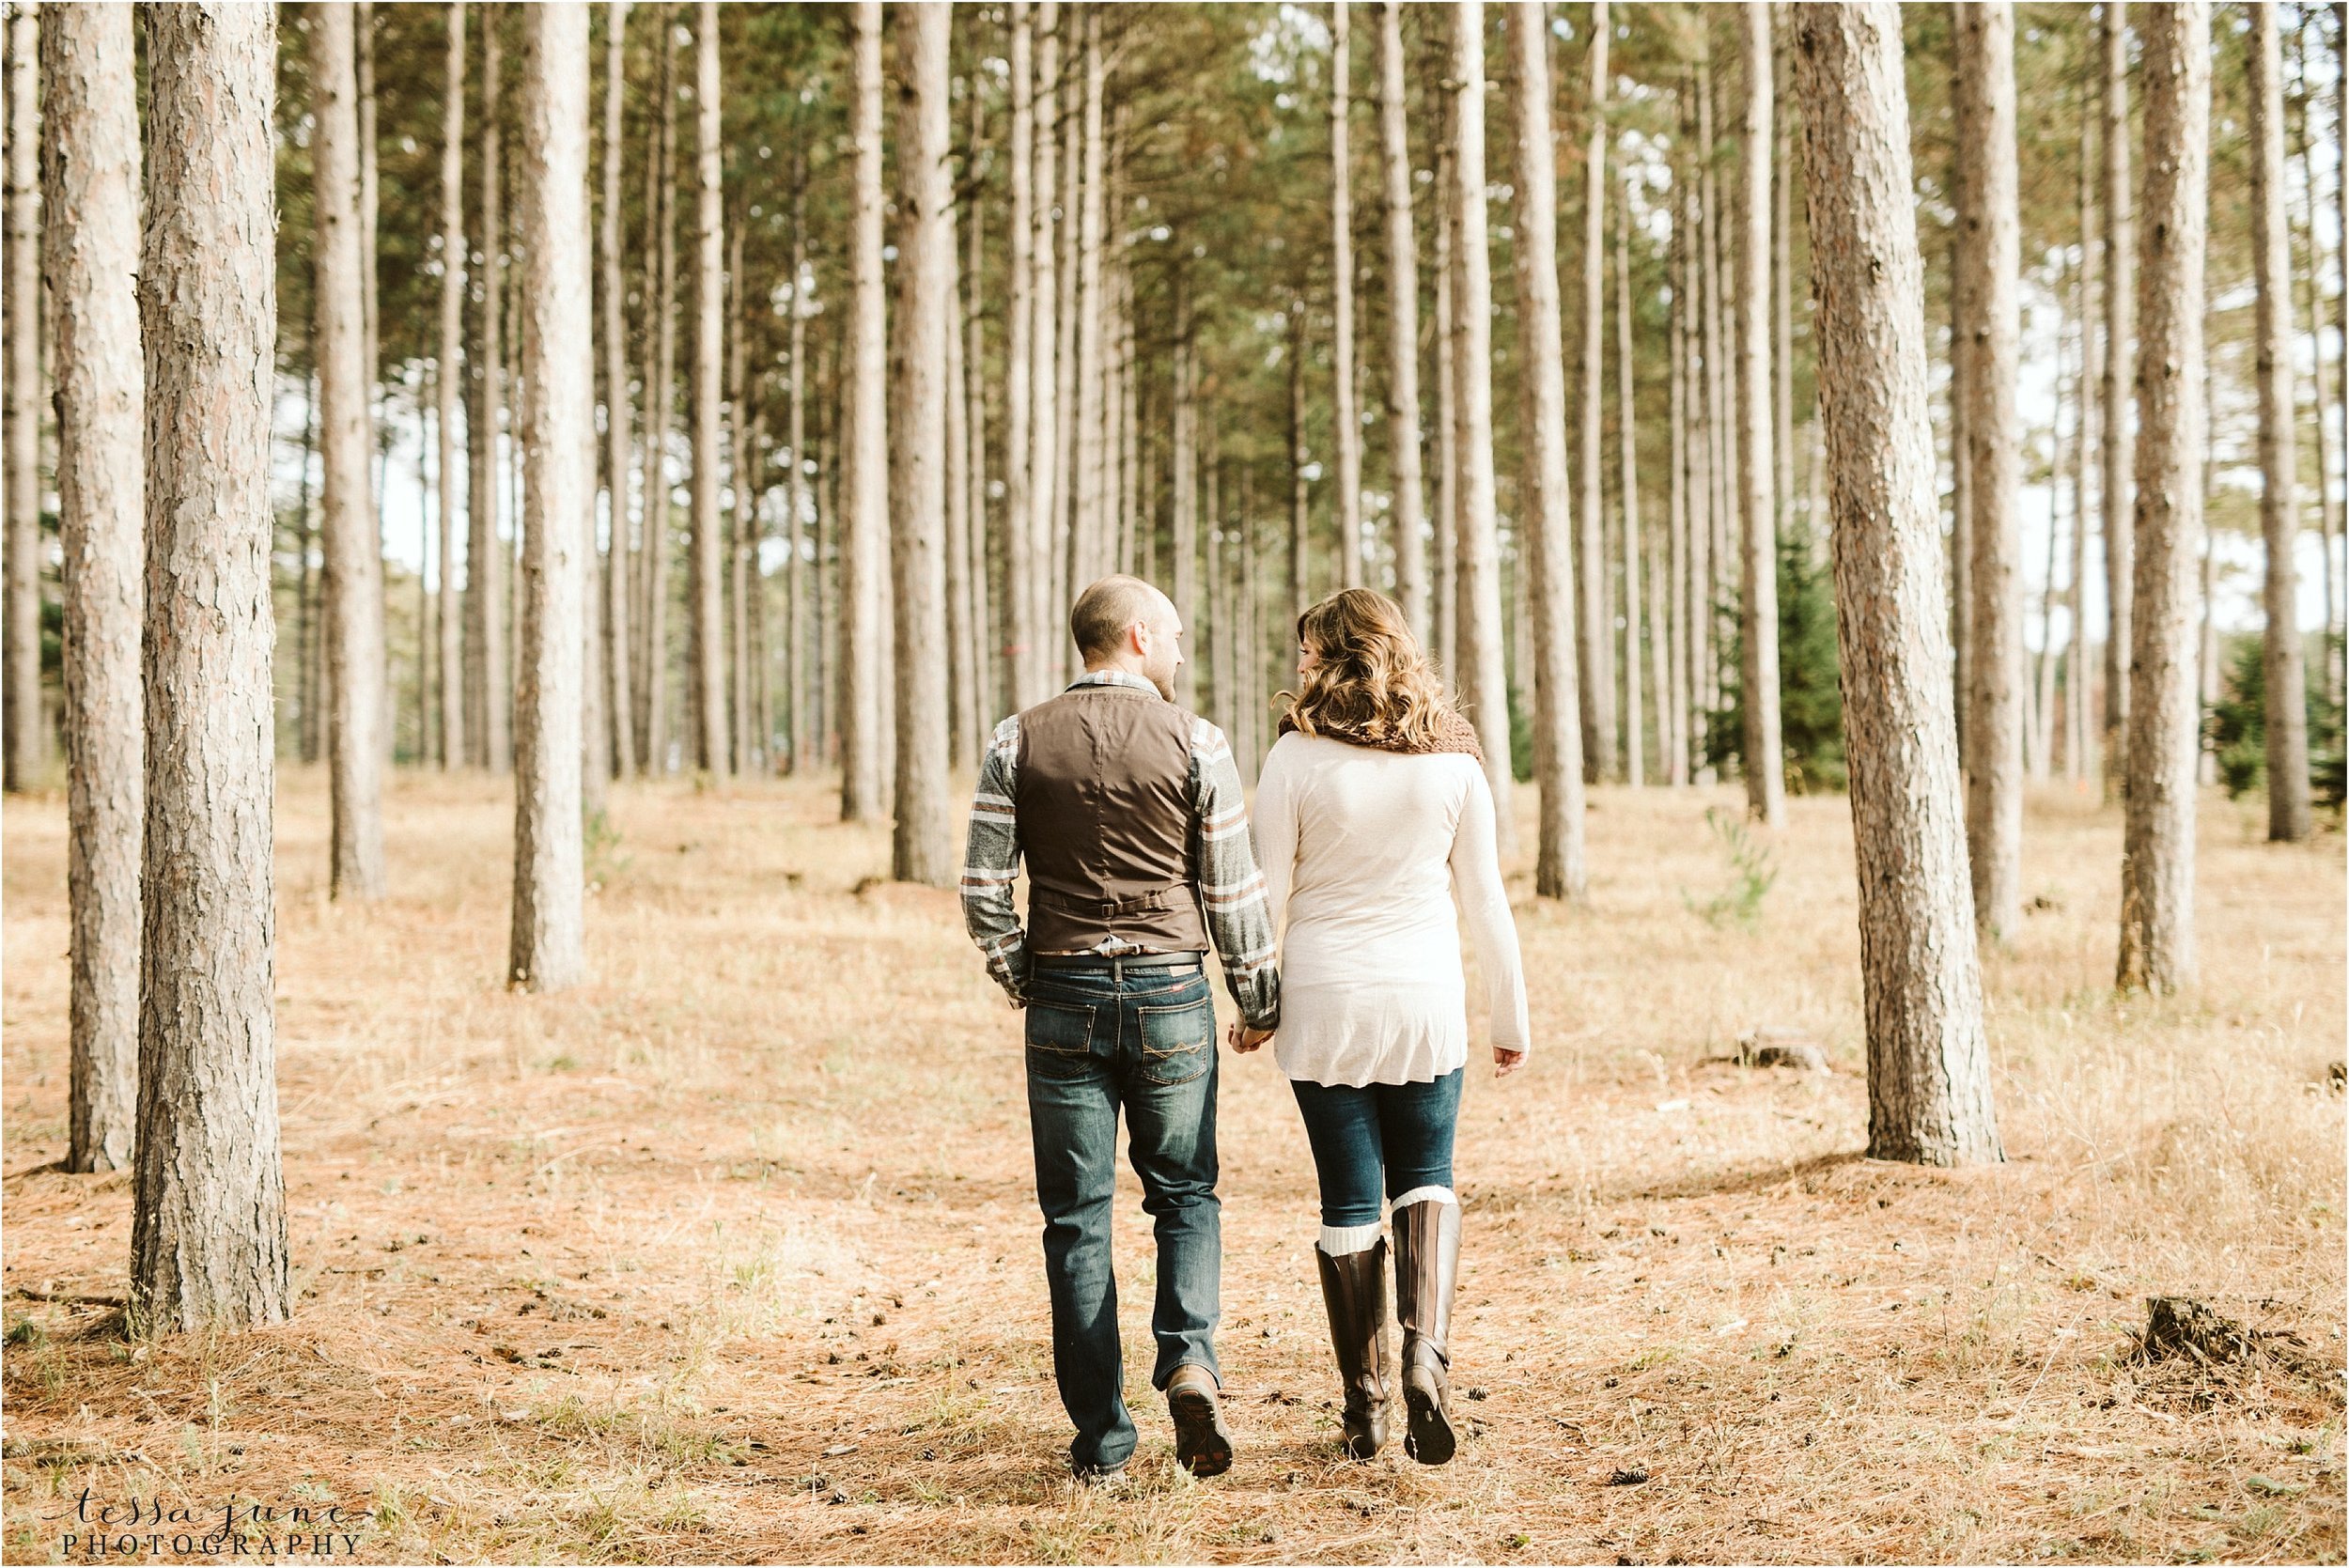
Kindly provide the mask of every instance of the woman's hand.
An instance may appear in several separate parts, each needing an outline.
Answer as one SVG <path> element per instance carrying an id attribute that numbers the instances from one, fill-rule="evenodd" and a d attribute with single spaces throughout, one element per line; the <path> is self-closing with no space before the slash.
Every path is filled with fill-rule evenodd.
<path id="1" fill-rule="evenodd" d="M 1255 1029 L 1237 1020 L 1227 1028 L 1227 1043 L 1234 1051 L 1239 1053 L 1252 1052 L 1272 1037 L 1273 1031 Z"/>
<path id="2" fill-rule="evenodd" d="M 1494 1048 L 1495 1078 L 1503 1078 L 1518 1070 L 1526 1062 L 1527 1052 L 1521 1049 L 1511 1049 L 1497 1046 Z"/>

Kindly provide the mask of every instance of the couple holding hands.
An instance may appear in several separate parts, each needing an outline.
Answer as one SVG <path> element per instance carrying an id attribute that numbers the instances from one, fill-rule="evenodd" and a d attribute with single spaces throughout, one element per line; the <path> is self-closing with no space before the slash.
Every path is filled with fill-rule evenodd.
<path id="1" fill-rule="evenodd" d="M 1480 955 L 1498 1075 L 1521 1066 L 1531 1037 L 1518 949 L 1496 850 L 1495 807 L 1474 730 L 1445 700 L 1439 676 L 1392 600 L 1359 587 L 1320 601 L 1299 618 L 1299 682 L 1259 779 L 1252 840 L 1238 772 L 1223 733 L 1174 703 L 1183 626 L 1172 601 L 1141 579 L 1113 575 L 1084 590 L 1069 619 L 1085 671 L 1060 694 L 999 724 L 979 770 L 961 890 L 967 925 L 993 977 L 1025 1013 L 1026 1070 L 1058 1389 L 1075 1430 L 1071 1471 L 1095 1484 L 1120 1476 L 1138 1440 L 1126 1403 L 1110 1238 L 1120 1110 L 1158 1245 L 1153 1385 L 1165 1392 L 1179 1462 L 1198 1477 L 1222 1473 L 1233 1459 L 1215 1349 L 1221 1266 L 1213 1004 L 1202 963 L 1211 942 L 1240 1016 L 1226 1039 L 1237 1053 L 1269 1042 L 1294 1091 L 1317 1171 L 1322 1223 L 1315 1250 L 1343 1389 L 1346 1452 L 1368 1460 L 1387 1442 L 1392 1395 L 1401 1393 L 1407 1451 L 1422 1464 L 1445 1464 L 1456 1447 L 1448 1404 L 1449 1328 L 1460 1240 L 1451 1159 L 1469 1036 L 1455 892 Z M 1390 1360 L 1384 1208 L 1392 1233 L 1394 1317 L 1402 1331 L 1399 1364 Z M 1012 893 L 1023 862 L 1030 888 L 1024 929 Z"/>

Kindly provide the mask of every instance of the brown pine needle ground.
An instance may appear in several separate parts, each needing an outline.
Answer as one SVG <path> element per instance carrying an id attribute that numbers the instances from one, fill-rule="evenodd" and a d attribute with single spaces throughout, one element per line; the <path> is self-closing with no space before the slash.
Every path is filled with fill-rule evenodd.
<path id="1" fill-rule="evenodd" d="M 1316 1221 L 1305 1141 L 1270 1057 L 1223 1058 L 1224 1360 L 1238 1463 L 1205 1484 L 1174 1467 L 1161 1403 L 1146 1387 L 1151 1258 L 1135 1190 L 1122 1195 L 1117 1243 L 1132 1401 L 1144 1436 L 1126 1495 L 1079 1493 L 1063 1477 L 1015 1015 L 987 984 L 951 894 L 887 885 L 885 834 L 832 823 L 832 795 L 813 784 L 615 791 L 616 838 L 592 855 L 591 986 L 556 999 L 504 992 L 510 799 L 497 783 L 402 776 L 387 805 L 394 898 L 370 910 L 327 904 L 323 778 L 289 768 L 280 780 L 279 1092 L 299 1311 L 284 1327 L 132 1346 L 97 1297 L 120 1295 L 130 1238 L 128 1179 L 59 1172 L 66 1121 L 63 803 L 12 800 L 6 813 L 6 1557 L 58 1559 L 83 1489 L 212 1514 L 232 1501 L 365 1511 L 365 1560 L 2341 1560 L 2343 1554 L 2343 1100 L 2325 1083 L 2344 1039 L 2343 854 L 2337 830 L 2304 849 L 2262 844 L 2256 803 L 2208 802 L 2201 824 L 2201 990 L 2174 1002 L 2112 1000 L 2119 818 L 2066 793 L 2036 798 L 2027 831 L 2029 916 L 2013 950 L 1987 962 L 2005 1168 L 1956 1175 L 1868 1163 L 1848 817 L 1840 800 L 1796 800 L 1755 930 L 1701 920 L 1733 877 L 1702 812 L 1732 792 L 1597 792 L 1588 910 L 1519 902 L 1538 1043 L 1529 1070 L 1502 1085 L 1471 1068 L 1457 1167 L 1466 1215 L 1454 1388 L 1470 1436 L 1449 1468 L 1337 1460 L 1333 1374 L 1310 1254 Z M 2302 1339 L 2317 1369 L 2186 1370 L 2130 1358 L 2145 1296 L 2176 1293 Z M 1759 1026 L 1797 1030 L 1826 1046 L 1831 1077 L 1729 1065 L 1737 1036 Z"/>

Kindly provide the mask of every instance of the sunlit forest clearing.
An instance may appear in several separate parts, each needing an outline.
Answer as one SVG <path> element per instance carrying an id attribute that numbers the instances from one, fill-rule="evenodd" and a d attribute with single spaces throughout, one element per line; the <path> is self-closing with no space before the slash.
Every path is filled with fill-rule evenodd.
<path id="1" fill-rule="evenodd" d="M 1848 812 L 1840 798 L 1797 798 L 1747 930 L 1734 865 L 1703 816 L 1735 792 L 1595 791 L 1588 908 L 1516 897 L 1540 1036 L 1530 1069 L 1501 1086 L 1471 1070 L 1459 1142 L 1466 1231 L 1455 1387 L 1471 1436 L 1451 1467 L 1337 1460 L 1328 1344 L 1311 1269 L 1312 1163 L 1269 1060 L 1225 1058 L 1223 1356 L 1238 1462 L 1212 1483 L 1183 1475 L 1135 1365 L 1153 1276 L 1129 1176 L 1117 1219 L 1139 1484 L 1117 1498 L 1072 1487 L 1050 1372 L 1017 1028 L 963 938 L 952 893 L 884 882 L 886 830 L 844 824 L 817 783 L 619 788 L 590 862 L 589 984 L 537 999 L 502 986 L 511 795 L 495 780 L 397 776 L 386 815 L 393 895 L 364 912 L 327 900 L 325 778 L 289 766 L 279 788 L 279 1082 L 297 1304 L 288 1325 L 133 1345 L 86 1296 L 119 1296 L 132 1196 L 128 1174 L 65 1174 L 63 807 L 54 796 L 12 802 L 6 818 L 9 1557 L 51 1558 L 77 1495 L 332 1499 L 368 1511 L 365 1560 L 2339 1560 L 2343 1549 L 2341 1097 L 2325 1082 L 2343 1039 L 2341 840 L 2268 846 L 2259 802 L 2207 800 L 2200 823 L 2204 985 L 2183 1004 L 2111 996 L 2119 815 L 2061 789 L 2030 800 L 2023 927 L 1985 974 L 2006 1165 L 1957 1173 L 1859 1159 L 1866 1120 Z M 2132 1357 L 2147 1297 L 2177 1292 L 2303 1341 L 2323 1375 L 2266 1364 L 2210 1374 Z M 1831 1072 L 1742 1068 L 1728 1059 L 1756 1028 L 1817 1041 Z"/>

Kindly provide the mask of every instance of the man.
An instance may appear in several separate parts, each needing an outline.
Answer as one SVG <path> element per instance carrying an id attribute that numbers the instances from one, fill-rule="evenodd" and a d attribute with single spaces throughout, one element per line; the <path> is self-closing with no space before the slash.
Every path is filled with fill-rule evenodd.
<path id="1" fill-rule="evenodd" d="M 1220 1216 L 1215 1124 L 1218 1074 L 1212 1001 L 1201 961 L 1211 938 L 1249 1042 L 1261 1042 L 1278 1022 L 1279 983 L 1263 879 L 1254 860 L 1239 778 L 1221 731 L 1173 704 L 1183 627 L 1172 601 L 1141 579 L 1114 575 L 1087 587 L 1071 611 L 1070 630 L 1086 671 L 1060 695 L 1001 722 L 982 761 L 961 886 L 967 926 L 1015 1007 L 1024 1007 L 1027 1082 L 1059 1390 L 1077 1433 L 1069 1450 L 1072 1472 L 1090 1484 L 1120 1476 L 1138 1438 L 1125 1405 L 1111 1237 L 1118 1113 L 1128 1118 L 1128 1157 L 1142 1181 L 1158 1244 L 1154 1386 L 1166 1393 L 1179 1463 L 1203 1478 L 1229 1469 L 1233 1444 L 1222 1419 L 1213 1332 L 1220 1315 Z M 1024 859 L 1030 887 L 1026 930 L 1014 908 L 1011 885 Z"/>

